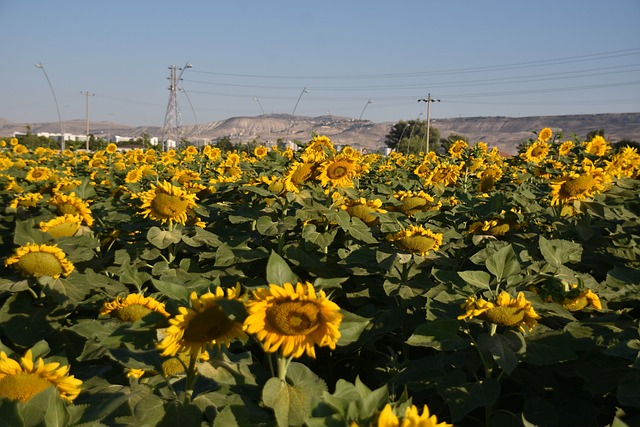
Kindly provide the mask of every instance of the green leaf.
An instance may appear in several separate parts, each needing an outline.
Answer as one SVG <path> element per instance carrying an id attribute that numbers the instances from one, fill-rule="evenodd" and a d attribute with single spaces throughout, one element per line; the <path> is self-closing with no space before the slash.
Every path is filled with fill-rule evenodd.
<path id="1" fill-rule="evenodd" d="M 24 426 L 24 421 L 18 409 L 19 402 L 12 401 L 8 399 L 0 399 L 0 427 L 20 427 Z"/>
<path id="2" fill-rule="evenodd" d="M 524 340 L 519 333 L 512 331 L 506 331 L 502 334 L 496 334 L 492 336 L 485 334 L 481 335 L 478 339 L 478 347 L 482 350 L 486 351 L 493 355 L 498 365 L 503 369 L 506 374 L 509 374 L 515 370 L 519 362 L 518 354 L 522 352 L 525 346 Z"/>
<path id="3" fill-rule="evenodd" d="M 150 228 L 147 234 L 147 240 L 156 247 L 160 249 L 164 249 L 172 244 L 176 244 L 180 242 L 182 238 L 182 234 L 181 230 L 177 229 L 171 230 L 163 230 L 156 226 Z"/>
<path id="4" fill-rule="evenodd" d="M 503 247 L 492 254 L 486 259 L 485 264 L 487 268 L 497 279 L 500 282 L 507 277 L 517 274 L 521 271 L 520 265 L 517 259 L 517 257 L 511 245 Z"/>
<path id="5" fill-rule="evenodd" d="M 170 402 L 166 407 L 166 413 L 160 422 L 156 425 L 159 427 L 193 426 L 198 426 L 202 424 L 203 414 L 196 404 L 183 404 L 175 402 Z"/>
<path id="6" fill-rule="evenodd" d="M 488 406 L 494 404 L 498 399 L 500 392 L 500 384 L 495 378 L 487 378 L 483 381 L 471 383 L 467 382 L 465 374 L 459 371 L 454 371 L 438 382 L 438 389 L 439 393 L 444 399 L 450 409 L 452 422 L 456 423 L 464 418 L 465 415 L 477 408 Z"/>
<path id="7" fill-rule="evenodd" d="M 182 284 L 177 284 L 170 282 L 156 279 L 152 279 L 152 282 L 155 288 L 164 295 L 169 297 L 175 300 L 180 301 L 185 303 L 189 301 L 189 296 L 191 292 L 189 288 Z"/>
<path id="8" fill-rule="evenodd" d="M 471 270 L 467 271 L 461 271 L 457 273 L 465 282 L 473 286 L 484 289 L 490 289 L 491 276 L 487 272 L 476 270 Z"/>
<path id="9" fill-rule="evenodd" d="M 54 327 L 59 327 L 58 322 L 53 322 L 48 318 L 49 312 L 49 307 L 34 303 L 32 298 L 28 293 L 22 292 L 11 295 L 2 305 L 0 309 L 0 327 L 5 334 L 13 343 L 23 347 L 30 347 L 45 337 L 52 335 L 54 331 Z"/>
<path id="10" fill-rule="evenodd" d="M 320 233 L 316 231 L 316 226 L 313 224 L 309 224 L 303 227 L 302 234 L 302 238 L 306 241 L 318 245 L 320 248 L 325 249 L 332 243 L 337 233 L 337 228 L 331 231 L 326 233 Z"/>
<path id="11" fill-rule="evenodd" d="M 121 264 L 119 274 L 119 278 L 122 283 L 134 285 L 140 289 L 146 281 L 152 277 L 148 273 L 140 271 L 128 262 Z"/>
<path id="12" fill-rule="evenodd" d="M 307 367 L 301 363 L 292 362 L 289 367 L 287 373 L 287 382 L 275 377 L 268 380 L 263 389 L 262 398 L 265 405 L 273 409 L 275 413 L 277 422 L 279 426 L 302 426 L 309 415 L 313 402 L 327 390 L 325 383 Z"/>
<path id="13" fill-rule="evenodd" d="M 439 350 L 456 350 L 465 348 L 470 345 L 469 339 L 458 335 L 460 328 L 460 321 L 453 319 L 438 319 L 419 325 L 407 341 L 407 344 L 414 346 L 429 347 Z"/>
<path id="14" fill-rule="evenodd" d="M 352 217 L 348 226 L 345 231 L 346 231 L 353 237 L 359 240 L 369 244 L 379 244 L 378 240 L 372 235 L 370 227 L 357 217 Z"/>
<path id="15" fill-rule="evenodd" d="M 275 284 L 281 286 L 285 283 L 290 283 L 295 286 L 299 281 L 298 277 L 291 269 L 285 260 L 279 255 L 272 250 L 267 263 L 266 272 L 266 277 L 269 284 Z"/>
<path id="16" fill-rule="evenodd" d="M 571 360 L 577 359 L 577 355 L 573 348 L 574 340 L 569 334 L 554 332 L 532 337 L 528 337 L 527 342 L 527 350 L 525 354 L 524 360 L 528 363 L 535 365 L 549 365 Z"/>
<path id="17" fill-rule="evenodd" d="M 544 236 L 540 236 L 539 241 L 539 247 L 544 258 L 548 263 L 557 268 L 568 262 L 581 262 L 583 247 L 578 243 L 563 240 L 547 240 Z"/>
<path id="18" fill-rule="evenodd" d="M 280 234 L 279 222 L 274 222 L 270 217 L 266 216 L 261 216 L 256 222 L 256 230 L 261 234 L 267 236 L 276 236 Z"/>
<path id="19" fill-rule="evenodd" d="M 48 427 L 64 427 L 68 425 L 70 415 L 66 408 L 65 404 L 61 397 L 59 392 L 55 387 L 51 386 L 31 398 L 23 405 L 19 406 L 19 410 L 24 420 L 26 426 L 44 425 Z"/>
<path id="20" fill-rule="evenodd" d="M 339 328 L 341 335 L 337 343 L 338 346 L 345 346 L 357 341 L 360 337 L 362 333 L 371 323 L 371 319 L 359 316 L 343 309 L 340 310 L 343 315 L 343 318 Z"/>

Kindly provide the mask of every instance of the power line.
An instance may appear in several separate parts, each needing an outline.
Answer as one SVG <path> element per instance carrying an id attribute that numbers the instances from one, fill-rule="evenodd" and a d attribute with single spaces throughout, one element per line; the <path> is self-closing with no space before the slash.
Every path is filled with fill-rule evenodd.
<path id="1" fill-rule="evenodd" d="M 640 54 L 640 48 L 627 49 L 575 56 L 551 59 L 544 59 L 533 61 L 487 66 L 472 67 L 448 69 L 429 71 L 406 73 L 395 73 L 360 75 L 336 75 L 332 76 L 324 75 L 319 76 L 281 75 L 263 75 L 215 72 L 211 71 L 193 71 L 197 73 L 234 77 L 251 78 L 278 79 L 313 79 L 320 80 L 343 79 L 387 78 L 398 78 L 428 76 L 438 75 L 442 74 L 473 73 L 485 71 L 496 71 L 510 69 L 538 67 L 547 67 L 551 65 L 555 65 L 599 60 Z"/>

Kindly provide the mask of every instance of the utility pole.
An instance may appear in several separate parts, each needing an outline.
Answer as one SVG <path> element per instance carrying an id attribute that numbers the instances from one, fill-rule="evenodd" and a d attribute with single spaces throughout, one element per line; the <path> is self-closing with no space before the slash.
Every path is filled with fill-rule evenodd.
<path id="1" fill-rule="evenodd" d="M 90 131 L 89 110 L 89 96 L 93 96 L 96 94 L 87 91 L 83 92 L 80 92 L 85 95 L 86 99 L 86 150 L 89 151 L 90 147 L 89 148 L 89 143 L 90 137 L 89 139 Z"/>
<path id="2" fill-rule="evenodd" d="M 431 98 L 430 93 L 429 93 L 427 98 L 419 99 L 418 102 L 426 102 L 427 104 L 427 117 L 426 138 L 426 150 L 425 154 L 429 153 L 430 125 L 430 106 L 431 102 L 440 102 L 440 100 Z"/>

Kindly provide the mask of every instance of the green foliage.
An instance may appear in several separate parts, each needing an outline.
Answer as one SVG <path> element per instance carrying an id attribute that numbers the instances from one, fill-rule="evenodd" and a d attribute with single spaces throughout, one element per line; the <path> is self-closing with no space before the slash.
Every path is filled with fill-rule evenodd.
<path id="1" fill-rule="evenodd" d="M 397 152 L 387 157 L 353 155 L 360 170 L 351 188 L 322 187 L 316 178 L 325 159 L 316 160 L 307 180 L 292 192 L 271 184 L 287 178 L 291 166 L 311 153 L 271 151 L 260 160 L 223 141 L 216 147 L 231 150 L 217 156 L 200 148 L 195 155 L 132 150 L 132 154 L 28 152 L 18 155 L 9 148 L 2 150 L 0 245 L 5 263 L 18 248 L 31 244 L 56 245 L 75 269 L 67 276 L 24 277 L 11 263 L 0 272 L 0 350 L 18 362 L 29 348 L 35 357 L 70 367 L 70 374 L 83 381 L 81 394 L 70 404 L 51 386 L 24 403 L 0 399 L 0 427 L 42 425 L 97 426 L 125 425 L 314 426 L 374 425 L 387 403 L 401 419 L 408 406 L 427 407 L 439 419 L 459 426 L 584 425 L 638 425 L 640 366 L 640 247 L 638 166 L 629 155 L 629 174 L 611 172 L 616 149 L 602 157 L 584 152 L 580 142 L 564 156 L 553 139 L 548 159 L 535 163 L 520 155 L 506 159 L 472 144 L 457 157 L 416 155 L 425 133 L 411 135 L 411 126 L 425 126 L 421 121 L 398 122 L 389 135 Z M 161 313 L 150 312 L 131 322 L 100 312 L 104 305 L 131 294 L 142 294 L 162 303 L 173 319 L 192 307 L 191 296 L 240 285 L 247 300 L 269 285 L 310 283 L 338 306 L 342 318 L 335 348 L 315 345 L 316 358 L 303 355 L 294 361 L 266 352 L 253 335 L 207 351 L 207 360 L 192 361 L 163 356 L 157 347 L 171 322 Z M 197 196 L 197 207 L 186 222 L 161 223 L 140 214 L 140 194 L 164 179 Z M 87 202 L 95 223 L 84 225 L 72 236 L 54 237 L 39 226 L 59 215 L 50 201 L 64 174 L 79 179 L 70 190 Z M 596 173 L 608 175 L 606 185 L 587 197 L 551 204 L 552 181 L 591 163 Z M 524 298 L 537 315 L 535 325 L 491 323 L 484 315 L 504 290 L 510 301 Z M 398 245 L 393 236 L 417 225 L 443 237 L 440 245 L 425 252 Z M 223 300 L 217 307 L 231 319 L 243 323 L 250 314 L 243 300 Z M 368 225 L 343 203 L 366 200 L 376 220 Z M 56 172 L 44 181 L 26 179 L 29 169 L 37 164 Z M 488 165 L 501 169 L 492 186 L 479 187 Z M 34 206 L 11 205 L 27 193 L 43 196 Z M 126 174 L 144 166 L 152 171 L 132 183 Z M 446 166 L 455 168 L 451 184 L 436 173 Z M 224 174 L 225 167 L 234 162 L 241 174 L 236 179 Z M 598 303 L 570 304 L 589 293 L 596 295 Z M 507 306 L 505 311 L 522 312 L 523 307 Z M 327 147 L 313 156 L 333 155 Z"/>

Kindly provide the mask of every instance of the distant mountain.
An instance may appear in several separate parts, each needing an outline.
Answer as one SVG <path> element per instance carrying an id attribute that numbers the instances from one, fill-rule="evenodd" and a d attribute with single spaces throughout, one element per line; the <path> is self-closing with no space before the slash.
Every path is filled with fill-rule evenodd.
<path id="1" fill-rule="evenodd" d="M 328 115 L 313 117 L 273 114 L 269 115 L 232 117 L 225 120 L 181 127 L 179 136 L 198 143 L 209 142 L 227 136 L 234 142 L 245 142 L 257 139 L 261 141 L 290 140 L 295 139 L 305 142 L 311 139 L 313 133 L 328 136 L 335 144 L 360 147 L 373 151 L 383 148 L 385 137 L 395 122 L 376 123 L 366 120 L 357 120 L 352 118 Z M 498 147 L 503 153 L 515 154 L 518 145 L 533 137 L 533 133 L 545 127 L 551 128 L 555 133 L 562 132 L 564 138 L 570 138 L 574 134 L 583 139 L 591 130 L 604 129 L 606 138 L 610 143 L 625 139 L 640 141 L 640 113 L 614 113 L 610 114 L 514 117 L 469 117 L 432 119 L 431 125 L 439 130 L 442 138 L 454 134 L 466 136 L 471 143 L 483 141 L 491 147 Z M 90 133 L 105 138 L 110 135 L 137 137 L 144 133 L 162 138 L 162 127 L 133 127 L 111 122 L 94 122 L 90 123 Z M 14 123 L 0 118 L 0 137 L 11 137 L 14 132 L 24 132 L 29 125 L 32 133 L 45 132 L 60 133 L 59 122 L 45 123 Z M 64 122 L 65 132 L 82 135 L 86 132 L 86 122 L 82 120 L 72 120 Z"/>

